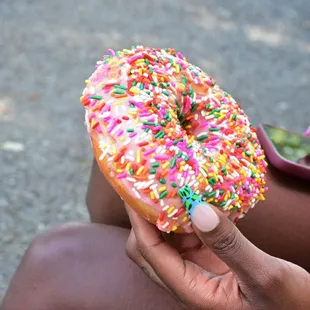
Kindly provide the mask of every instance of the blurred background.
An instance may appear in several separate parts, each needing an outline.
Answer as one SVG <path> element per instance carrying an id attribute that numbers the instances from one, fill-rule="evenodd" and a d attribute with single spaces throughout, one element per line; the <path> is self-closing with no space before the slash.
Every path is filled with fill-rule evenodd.
<path id="1" fill-rule="evenodd" d="M 79 102 L 85 79 L 92 73 L 95 63 L 109 48 L 118 49 L 127 48 L 134 44 L 156 47 L 173 47 L 180 51 L 192 62 L 199 66 L 212 76 L 241 103 L 255 125 L 265 122 L 297 132 L 303 132 L 310 122 L 310 0 L 263 0 L 257 1 L 235 0 L 144 0 L 91 0 L 87 1 L 71 0 L 0 0 L 0 299 L 28 244 L 36 235 L 60 223 L 77 220 L 88 220 L 84 200 L 92 157 L 92 153 L 84 124 L 84 112 Z"/>

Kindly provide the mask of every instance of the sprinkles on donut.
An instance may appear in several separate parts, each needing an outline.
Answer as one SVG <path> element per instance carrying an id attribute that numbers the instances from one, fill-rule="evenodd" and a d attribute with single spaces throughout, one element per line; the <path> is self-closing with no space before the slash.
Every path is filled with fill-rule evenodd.
<path id="1" fill-rule="evenodd" d="M 118 51 L 109 50 L 109 54 L 97 62 L 96 70 L 86 82 L 86 86 L 80 100 L 86 109 L 85 120 L 98 164 L 102 172 L 125 202 L 137 212 L 156 225 L 162 231 L 191 232 L 190 212 L 192 207 L 198 203 L 205 201 L 216 206 L 224 212 L 235 222 L 239 219 L 260 200 L 264 200 L 267 162 L 254 130 L 242 108 L 229 94 L 221 89 L 213 79 L 196 66 L 188 62 L 183 55 L 170 48 L 165 49 L 145 48 L 138 46 Z"/>

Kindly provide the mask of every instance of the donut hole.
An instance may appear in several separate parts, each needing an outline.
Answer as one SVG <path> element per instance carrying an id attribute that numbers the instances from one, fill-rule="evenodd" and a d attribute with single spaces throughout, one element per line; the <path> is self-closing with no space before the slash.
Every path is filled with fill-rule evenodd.
<path id="1" fill-rule="evenodd" d="M 207 131 L 208 127 L 212 126 L 211 122 L 204 118 L 209 116 L 208 110 L 212 111 L 211 104 L 207 104 L 203 105 L 206 109 L 202 111 L 201 100 L 197 101 L 193 100 L 193 98 L 198 97 L 198 98 L 203 97 L 208 93 L 208 89 L 203 89 L 195 85 L 189 85 L 189 91 L 180 93 L 176 100 L 177 112 L 177 117 L 184 134 L 190 138 L 194 136 L 195 140 L 199 142 L 203 141 L 209 138 Z M 184 82 L 185 76 L 182 76 L 183 84 Z"/>

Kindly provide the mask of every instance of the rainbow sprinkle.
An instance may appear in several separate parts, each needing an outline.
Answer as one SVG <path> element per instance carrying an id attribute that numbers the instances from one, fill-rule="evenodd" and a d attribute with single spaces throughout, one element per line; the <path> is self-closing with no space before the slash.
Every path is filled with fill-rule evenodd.
<path id="1" fill-rule="evenodd" d="M 158 216 L 157 227 L 163 231 L 175 231 L 181 224 L 187 232 L 192 231 L 188 204 L 183 205 L 181 197 L 185 190 L 194 193 L 195 201 L 206 201 L 228 212 L 231 219 L 235 221 L 241 217 L 260 200 L 264 200 L 267 164 L 254 129 L 239 104 L 216 84 L 215 80 L 206 74 L 199 68 L 189 63 L 183 55 L 170 48 L 164 49 L 145 48 L 139 46 L 119 51 L 109 50 L 109 54 L 97 62 L 96 70 L 86 82 L 86 87 L 80 100 L 86 109 L 86 123 L 90 134 L 97 139 L 102 153 L 100 160 L 106 159 L 113 175 L 131 191 L 133 196 L 142 200 L 157 210 Z"/>

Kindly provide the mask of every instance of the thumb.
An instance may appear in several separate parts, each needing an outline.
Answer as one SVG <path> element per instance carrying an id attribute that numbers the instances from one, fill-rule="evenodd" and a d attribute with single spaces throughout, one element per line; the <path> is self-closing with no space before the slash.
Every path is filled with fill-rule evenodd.
<path id="1" fill-rule="evenodd" d="M 245 238 L 233 223 L 221 212 L 213 206 L 205 202 L 200 202 L 191 209 L 191 217 L 196 234 L 207 247 L 223 261 L 227 264 L 236 275 L 246 281 L 257 279 L 261 274 L 263 269 L 270 264 L 271 257 L 253 245 L 249 240 Z"/>

